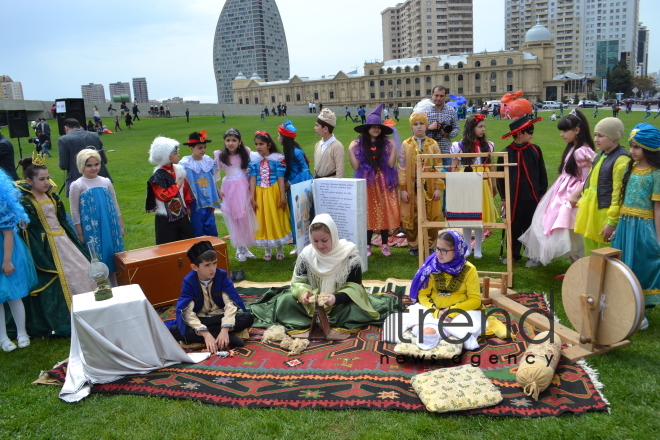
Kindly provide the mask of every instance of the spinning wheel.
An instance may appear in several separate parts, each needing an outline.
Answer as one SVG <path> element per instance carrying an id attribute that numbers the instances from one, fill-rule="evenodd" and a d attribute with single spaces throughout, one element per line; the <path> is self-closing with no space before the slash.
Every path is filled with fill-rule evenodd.
<path id="1" fill-rule="evenodd" d="M 595 324 L 591 339 L 601 345 L 611 345 L 623 341 L 637 331 L 643 319 L 644 307 L 644 301 L 641 287 L 637 279 L 630 269 L 619 260 L 595 255 L 581 259 L 570 267 L 565 276 L 562 288 L 562 300 L 567 316 L 575 329 L 584 329 L 582 336 L 587 336 L 584 331 L 589 331 L 591 325 Z M 598 282 L 593 271 L 602 272 L 602 279 L 599 286 L 589 285 L 589 282 Z M 590 316 L 595 311 L 595 320 Z"/>
<path id="2" fill-rule="evenodd" d="M 485 282 L 483 303 L 491 302 L 517 317 L 526 316 L 526 321 L 541 331 L 554 331 L 563 342 L 572 346 L 562 349 L 562 355 L 568 362 L 573 363 L 581 359 L 610 351 L 630 344 L 627 338 L 638 330 L 643 319 L 644 301 L 641 286 L 631 270 L 619 260 L 621 252 L 610 247 L 591 251 L 591 256 L 581 259 L 570 267 L 565 276 L 562 287 L 563 305 L 574 330 L 555 322 L 540 314 L 529 314 L 532 310 L 504 296 L 505 288 L 488 296 L 488 289 Z"/>

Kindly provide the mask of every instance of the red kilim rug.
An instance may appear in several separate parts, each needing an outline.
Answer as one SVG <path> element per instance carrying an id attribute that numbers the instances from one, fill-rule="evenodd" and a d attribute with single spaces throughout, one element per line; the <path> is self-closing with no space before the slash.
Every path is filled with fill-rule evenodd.
<path id="1" fill-rule="evenodd" d="M 600 394 L 591 378 L 581 365 L 560 364 L 550 387 L 541 394 L 538 403 L 525 395 L 514 379 L 518 364 L 527 344 L 519 335 L 520 329 L 518 321 L 514 319 L 512 325 L 513 338 L 509 340 L 490 338 L 478 350 L 464 352 L 456 364 L 451 360 L 436 361 L 398 357 L 392 350 L 395 345 L 381 342 L 381 328 L 371 326 L 344 341 L 314 342 L 300 355 L 291 357 L 275 343 L 258 343 L 263 331 L 254 329 L 245 347 L 235 350 L 234 357 L 222 358 L 213 356 L 204 363 L 194 365 L 182 364 L 141 375 L 127 376 L 112 383 L 93 386 L 92 393 L 149 395 L 182 399 L 194 399 L 207 403 L 238 407 L 276 407 L 292 409 L 307 408 L 339 409 L 354 408 L 385 410 L 426 411 L 410 384 L 411 377 L 422 372 L 464 364 L 478 365 L 500 390 L 505 399 L 497 406 L 461 413 L 500 416 L 537 417 L 607 410 L 607 403 Z M 520 294 L 518 301 L 531 308 L 548 309 L 541 294 Z M 405 286 L 383 283 L 372 290 L 403 295 Z M 243 288 L 240 293 L 249 300 L 263 294 L 267 289 Z M 64 364 L 48 373 L 64 382 L 66 372 Z M 169 310 L 162 315 L 165 320 L 174 318 Z M 525 324 L 526 334 L 533 336 L 533 329 Z"/>

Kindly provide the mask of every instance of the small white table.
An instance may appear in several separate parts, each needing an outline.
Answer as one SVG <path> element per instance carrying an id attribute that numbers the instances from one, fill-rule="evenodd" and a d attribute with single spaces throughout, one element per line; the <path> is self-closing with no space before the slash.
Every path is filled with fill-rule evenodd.
<path id="1" fill-rule="evenodd" d="M 90 394 L 92 384 L 112 382 L 126 375 L 145 373 L 179 363 L 198 363 L 208 358 L 210 354 L 204 353 L 186 354 L 173 337 L 143 293 L 138 284 L 113 288 L 113 298 L 102 301 L 95 301 L 93 292 L 73 296 L 71 321 L 71 344 L 66 379 L 59 396 L 65 402 L 77 402 Z"/>

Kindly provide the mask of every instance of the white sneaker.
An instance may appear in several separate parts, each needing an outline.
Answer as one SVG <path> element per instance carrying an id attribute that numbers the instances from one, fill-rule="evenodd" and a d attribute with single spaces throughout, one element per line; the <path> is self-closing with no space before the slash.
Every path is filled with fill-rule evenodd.
<path id="1" fill-rule="evenodd" d="M 649 325 L 648 319 L 645 317 L 644 317 L 639 329 L 639 331 L 642 331 L 648 329 Z"/>
<path id="2" fill-rule="evenodd" d="M 540 261 L 538 260 L 529 259 L 524 266 L 530 268 L 537 267 L 540 263 Z"/>
<path id="3" fill-rule="evenodd" d="M 246 258 L 253 259 L 257 258 L 256 257 L 254 254 L 249 251 L 249 249 L 247 249 L 242 253 L 244 254 Z"/>
<path id="4" fill-rule="evenodd" d="M 247 259 L 246 255 L 243 253 L 237 253 L 236 257 L 237 261 L 241 262 L 245 262 Z"/>

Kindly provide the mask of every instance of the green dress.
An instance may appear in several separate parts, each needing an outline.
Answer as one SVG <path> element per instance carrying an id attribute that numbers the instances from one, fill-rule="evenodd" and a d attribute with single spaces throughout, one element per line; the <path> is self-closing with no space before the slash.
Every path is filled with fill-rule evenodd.
<path id="1" fill-rule="evenodd" d="M 397 299 L 394 295 L 386 294 L 376 295 L 368 294 L 362 284 L 362 276 L 361 267 L 358 263 L 351 271 L 348 276 L 344 287 L 333 293 L 337 296 L 337 304 L 325 308 L 331 326 L 334 330 L 347 333 L 355 333 L 365 326 L 370 325 L 382 325 L 385 318 L 396 310 Z M 314 309 L 314 305 L 304 305 L 298 301 L 301 295 L 308 290 L 318 294 L 318 289 L 307 283 L 309 279 L 303 276 L 307 273 L 303 270 L 299 276 L 293 278 L 291 286 L 271 289 L 260 299 L 247 304 L 247 308 L 254 317 L 254 328 L 266 328 L 275 324 L 282 324 L 289 333 L 301 333 L 310 329 Z"/>
<path id="2" fill-rule="evenodd" d="M 30 220 L 27 228 L 20 233 L 29 248 L 37 270 L 38 283 L 23 300 L 26 311 L 26 325 L 28 334 L 32 337 L 51 336 L 55 335 L 64 336 L 70 335 L 70 321 L 71 295 L 91 291 L 97 285 L 88 277 L 89 257 L 67 219 L 65 208 L 55 190 L 54 184 L 47 190 L 48 199 L 41 201 L 36 200 L 29 185 L 23 180 L 15 182 L 21 194 L 20 201 Z"/>

